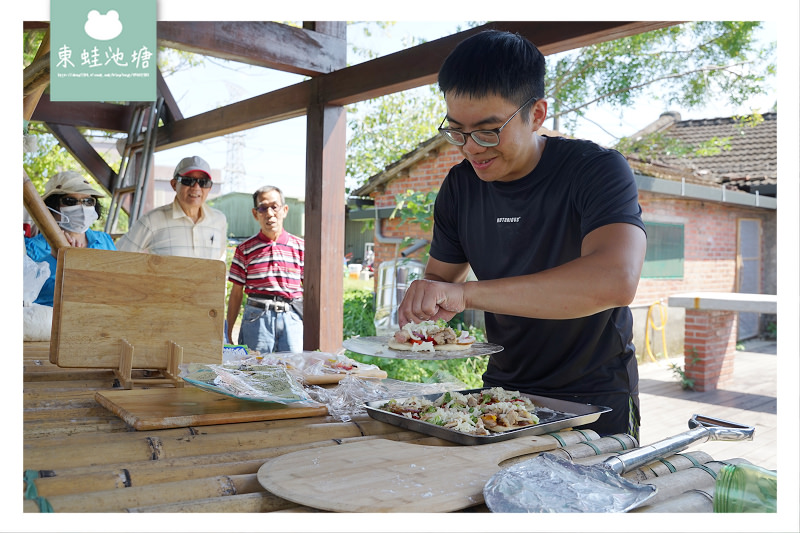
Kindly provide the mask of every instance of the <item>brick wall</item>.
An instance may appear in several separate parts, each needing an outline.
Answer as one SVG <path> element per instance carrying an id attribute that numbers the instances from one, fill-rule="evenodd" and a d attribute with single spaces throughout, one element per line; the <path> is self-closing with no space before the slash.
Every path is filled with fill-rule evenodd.
<path id="1" fill-rule="evenodd" d="M 737 244 L 738 224 L 739 218 L 760 218 L 765 225 L 774 213 L 756 209 L 695 200 L 655 195 L 642 190 L 640 197 L 644 221 L 651 222 L 680 223 L 684 225 L 684 277 L 680 279 L 641 279 L 633 305 L 652 303 L 675 293 L 697 291 L 732 292 L 737 291 Z M 762 259 L 762 270 L 768 262 Z M 761 238 L 768 243 L 768 236 Z M 762 280 L 766 277 L 762 271 Z"/>
<path id="2" fill-rule="evenodd" d="M 776 215 L 774 211 L 654 194 L 647 191 L 639 191 L 644 220 L 648 222 L 679 223 L 684 224 L 684 276 L 680 279 L 641 279 L 632 307 L 634 311 L 634 342 L 641 353 L 647 322 L 647 307 L 660 300 L 666 301 L 671 294 L 694 291 L 732 292 L 737 290 L 737 244 L 738 222 L 740 218 L 759 218 L 762 222 L 762 292 L 775 294 L 776 278 L 775 269 Z M 464 158 L 457 147 L 444 144 L 438 153 L 433 153 L 387 184 L 386 189 L 372 195 L 378 208 L 396 206 L 395 196 L 408 190 L 423 191 L 438 190 L 449 169 Z M 682 309 L 669 309 L 667 333 L 670 355 L 683 350 L 683 327 L 684 317 Z M 399 219 L 381 221 L 381 232 L 386 237 L 431 239 L 431 234 L 425 234 L 417 227 L 399 223 Z M 399 253 L 401 246 L 375 242 L 375 269 L 383 261 L 394 259 Z M 419 252 L 411 256 L 419 258 Z M 661 347 L 653 347 L 658 352 Z"/>
<path id="3" fill-rule="evenodd" d="M 438 153 L 432 152 L 430 156 L 412 167 L 409 172 L 405 173 L 391 181 L 382 192 L 372 194 L 376 208 L 392 207 L 396 206 L 396 196 L 410 190 L 426 192 L 439 189 L 447 173 L 451 167 L 463 160 L 463 156 L 458 148 L 447 144 Z M 417 225 L 401 224 L 399 219 L 386 219 L 381 221 L 381 231 L 383 236 L 389 238 L 398 238 L 425 239 L 430 241 L 432 234 L 423 232 Z M 394 259 L 399 253 L 399 247 L 393 244 L 375 242 L 375 261 L 374 266 L 376 270 L 381 262 Z M 421 252 L 417 252 L 410 257 L 420 258 Z"/>

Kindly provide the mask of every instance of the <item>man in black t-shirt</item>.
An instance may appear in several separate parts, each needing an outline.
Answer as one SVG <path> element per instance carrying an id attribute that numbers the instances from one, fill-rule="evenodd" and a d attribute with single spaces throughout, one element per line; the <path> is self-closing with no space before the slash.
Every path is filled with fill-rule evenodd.
<path id="1" fill-rule="evenodd" d="M 439 84 L 447 105 L 447 114 L 439 128 L 448 141 L 461 147 L 465 160 L 451 169 L 437 196 L 434 212 L 434 234 L 424 278 L 411 284 L 398 310 L 399 324 L 442 318 L 447 320 L 466 308 L 485 310 L 488 341 L 502 345 L 506 349 L 491 356 L 483 378 L 485 386 L 497 386 L 557 398 L 613 408 L 588 427 L 602 434 L 628 433 L 638 438 L 638 374 L 632 337 L 632 316 L 628 306 L 635 294 L 647 245 L 635 181 L 626 160 L 617 152 L 586 141 L 541 136 L 537 132 L 546 118 L 547 104 L 544 98 L 544 57 L 533 44 L 518 35 L 487 30 L 469 38 L 457 46 L 439 71 Z M 479 281 L 464 282 L 470 266 Z"/>

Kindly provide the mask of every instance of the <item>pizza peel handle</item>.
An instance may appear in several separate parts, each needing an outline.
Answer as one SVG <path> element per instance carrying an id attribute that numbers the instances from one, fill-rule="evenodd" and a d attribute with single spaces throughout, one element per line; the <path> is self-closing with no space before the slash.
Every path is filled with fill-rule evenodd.
<path id="1" fill-rule="evenodd" d="M 632 483 L 619 475 L 650 462 L 681 451 L 698 441 L 719 440 L 751 440 L 755 431 L 753 427 L 705 416 L 695 415 L 689 420 L 689 430 L 669 438 L 608 458 L 602 463 L 588 466 L 574 463 L 546 453 L 527 461 L 521 462 L 492 476 L 484 490 L 485 502 L 492 512 L 624 512 L 639 506 L 655 495 L 656 487 L 652 485 Z"/>
<path id="2" fill-rule="evenodd" d="M 562 431 L 556 438 L 551 435 L 523 437 L 481 446 L 432 446 L 378 439 L 290 453 L 267 461 L 258 471 L 258 480 L 264 488 L 275 495 L 299 504 L 323 510 L 345 512 L 444 512 L 460 510 L 483 502 L 483 487 L 504 460 L 522 455 L 541 452 L 597 438 L 593 431 Z"/>

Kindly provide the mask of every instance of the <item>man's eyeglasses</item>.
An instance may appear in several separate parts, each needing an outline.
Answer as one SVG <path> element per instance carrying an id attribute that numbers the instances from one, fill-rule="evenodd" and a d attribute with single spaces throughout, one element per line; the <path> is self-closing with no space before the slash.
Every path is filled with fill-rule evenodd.
<path id="1" fill-rule="evenodd" d="M 75 206 L 80 203 L 84 206 L 91 207 L 95 207 L 97 199 L 93 197 L 79 198 L 65 196 L 60 199 L 60 204 L 66 206 Z"/>
<path id="2" fill-rule="evenodd" d="M 261 204 L 255 208 L 259 213 L 263 214 L 267 213 L 269 209 L 273 209 L 271 210 L 276 213 L 284 206 L 279 204 L 269 205 Z"/>
<path id="3" fill-rule="evenodd" d="M 466 144 L 467 135 L 469 136 L 479 145 L 485 147 L 490 147 L 497 146 L 500 141 L 499 135 L 505 126 L 526 106 L 537 99 L 535 95 L 519 107 L 504 124 L 498 128 L 485 130 L 477 130 L 470 132 L 463 132 L 459 130 L 441 127 L 447 118 L 446 116 L 438 128 L 439 132 L 445 136 L 446 140 L 455 145 L 462 146 Z"/>
<path id="4" fill-rule="evenodd" d="M 193 187 L 196 183 L 202 188 L 208 188 L 212 187 L 212 179 L 207 177 L 199 178 L 180 176 L 176 176 L 176 180 L 183 185 L 189 187 Z"/>

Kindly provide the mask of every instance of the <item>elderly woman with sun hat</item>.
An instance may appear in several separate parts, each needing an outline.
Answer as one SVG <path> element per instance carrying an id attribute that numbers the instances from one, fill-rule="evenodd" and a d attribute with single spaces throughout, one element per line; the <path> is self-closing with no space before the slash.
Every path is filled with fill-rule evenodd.
<path id="1" fill-rule="evenodd" d="M 64 171 L 56 174 L 47 182 L 42 199 L 53 215 L 57 223 L 71 246 L 110 250 L 117 250 L 113 240 L 107 233 L 90 229 L 93 223 L 102 216 L 102 210 L 98 199 L 107 195 L 95 189 L 81 173 L 74 171 Z M 50 269 L 50 276 L 44 284 L 34 303 L 53 307 L 53 300 L 57 257 L 42 233 L 25 239 L 26 253 L 35 262 L 48 262 Z"/>

